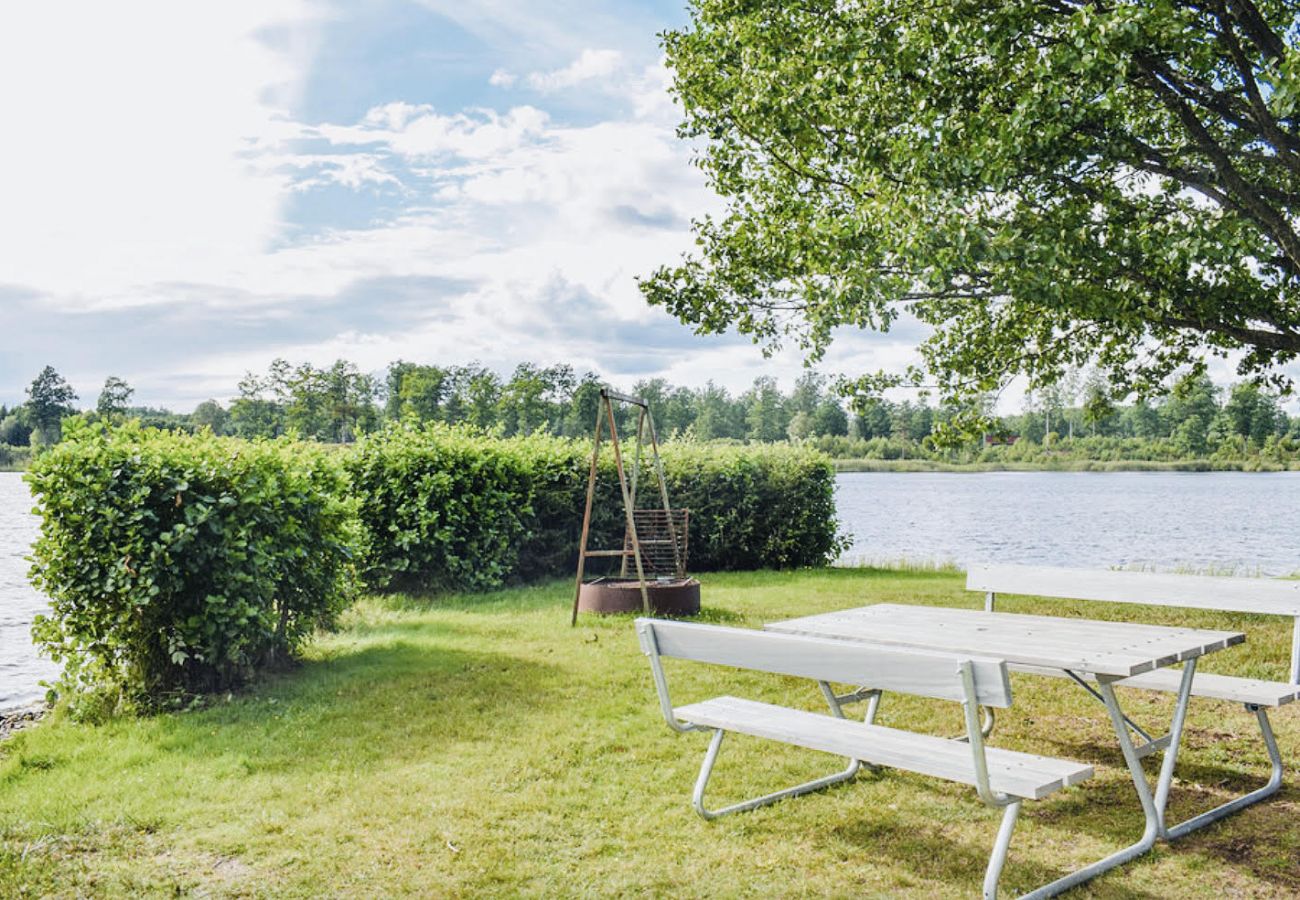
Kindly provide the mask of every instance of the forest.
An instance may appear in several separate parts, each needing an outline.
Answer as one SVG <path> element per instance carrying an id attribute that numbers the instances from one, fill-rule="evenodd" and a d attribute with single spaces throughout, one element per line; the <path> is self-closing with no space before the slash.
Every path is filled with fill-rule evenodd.
<path id="1" fill-rule="evenodd" d="M 1285 464 L 1300 458 L 1300 418 L 1287 415 L 1279 396 L 1249 382 L 1220 387 L 1203 374 L 1185 375 L 1159 402 L 1112 403 L 1097 374 L 1068 376 L 1048 390 L 1026 394 L 1020 414 L 992 416 L 993 398 L 985 399 L 988 430 L 956 441 L 942 437 L 943 427 L 959 410 L 929 404 L 926 399 L 875 399 L 853 406 L 846 402 L 830 377 L 808 370 L 785 392 L 771 376 L 758 377 L 748 389 L 736 395 L 710 381 L 701 387 L 678 386 L 659 378 L 616 386 L 648 400 L 661 438 L 756 443 L 811 442 L 837 459 L 1031 462 L 1048 460 L 1262 460 Z M 108 377 L 92 405 L 80 405 L 77 391 L 48 365 L 27 388 L 27 402 L 12 408 L 0 407 L 0 453 L 12 457 L 57 442 L 66 417 L 138 420 L 143 426 L 251 438 L 291 435 L 323 443 L 348 443 L 392 420 L 464 424 L 499 437 L 540 433 L 563 437 L 586 437 L 594 425 L 602 379 L 594 373 L 577 374 L 570 365 L 518 364 L 507 378 L 480 364 L 445 366 L 396 361 L 379 377 L 344 359 L 324 368 L 276 359 L 264 373 L 247 373 L 228 404 L 208 399 L 187 413 L 133 404 L 134 389 L 119 377 Z"/>

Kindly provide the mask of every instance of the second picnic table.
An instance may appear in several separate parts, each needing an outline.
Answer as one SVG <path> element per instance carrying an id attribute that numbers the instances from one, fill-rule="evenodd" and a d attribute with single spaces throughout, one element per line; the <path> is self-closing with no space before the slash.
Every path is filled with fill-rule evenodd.
<path id="1" fill-rule="evenodd" d="M 1142 808 L 1146 827 L 1138 842 L 1042 888 L 1027 896 L 1050 896 L 1147 852 L 1159 837 L 1168 837 L 1163 820 L 1198 658 L 1244 641 L 1244 633 L 1130 623 L 886 603 L 776 622 L 765 625 L 766 630 L 901 646 L 968 653 L 1004 659 L 1013 669 L 1070 675 L 1105 704 Z M 1184 668 L 1168 735 L 1153 740 L 1124 714 L 1113 689 L 1122 679 L 1180 663 Z M 1142 756 L 1163 750 L 1165 754 L 1153 794 L 1140 763 Z M 1146 742 L 1135 748 L 1130 728 L 1143 736 Z"/>

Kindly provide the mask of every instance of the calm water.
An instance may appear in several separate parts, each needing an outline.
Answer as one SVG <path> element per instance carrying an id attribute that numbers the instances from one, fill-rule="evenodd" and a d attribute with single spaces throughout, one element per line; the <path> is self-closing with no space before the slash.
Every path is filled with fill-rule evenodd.
<path id="1" fill-rule="evenodd" d="M 975 474 L 853 473 L 838 476 L 838 513 L 856 539 L 844 561 L 974 562 L 993 561 L 1103 567 L 1130 566 L 1275 575 L 1300 571 L 1300 473 L 993 473 Z M 36 699 L 42 694 L 37 682 L 55 675 L 54 666 L 36 655 L 30 641 L 31 618 L 45 607 L 43 599 L 26 583 L 26 555 L 37 530 L 30 497 L 19 475 L 0 472 L 0 710 Z"/>
<path id="2" fill-rule="evenodd" d="M 27 488 L 18 473 L 0 473 L 0 710 L 38 700 L 43 694 L 38 681 L 54 677 L 58 671 L 53 664 L 37 655 L 30 638 L 30 627 L 34 615 L 47 607 L 44 599 L 28 585 L 26 576 L 29 565 L 25 558 L 37 531 L 37 520 L 30 513 L 32 502 Z"/>
<path id="3" fill-rule="evenodd" d="M 1300 473 L 996 473 L 852 473 L 838 476 L 838 513 L 855 540 L 844 561 L 1004 562 L 1092 567 L 1120 566 L 1273 575 L 1300 572 Z"/>

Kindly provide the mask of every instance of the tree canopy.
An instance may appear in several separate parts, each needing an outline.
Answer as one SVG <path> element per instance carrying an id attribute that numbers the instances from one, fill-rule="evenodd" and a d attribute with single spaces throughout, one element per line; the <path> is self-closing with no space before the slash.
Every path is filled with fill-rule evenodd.
<path id="1" fill-rule="evenodd" d="M 792 4 L 745 0 L 693 0 L 690 25 L 663 38 L 685 119 L 679 132 L 699 146 L 698 162 L 725 203 L 724 212 L 695 222 L 698 252 L 642 281 L 648 299 L 708 333 L 736 327 L 768 346 L 793 338 L 816 360 L 840 326 L 887 330 L 905 311 L 933 327 L 910 379 L 935 385 L 948 400 L 998 389 L 1020 372 L 1037 388 L 1092 360 L 1116 395 L 1159 393 L 1181 368 L 1202 366 L 1207 354 L 1239 354 L 1241 376 L 1286 387 L 1282 366 L 1300 355 L 1300 59 L 1296 3 L 1243 0 L 1076 2 L 1072 0 L 943 0 L 919 5 L 877 0 L 813 0 Z M 899 382 L 898 373 L 877 373 L 858 382 L 865 390 Z"/>
<path id="2" fill-rule="evenodd" d="M 36 377 L 26 391 L 29 399 L 26 405 L 29 423 L 40 435 L 40 443 L 55 443 L 58 439 L 58 430 L 61 419 L 72 412 L 71 402 L 77 399 L 77 394 L 64 378 L 51 366 L 47 365 Z"/>

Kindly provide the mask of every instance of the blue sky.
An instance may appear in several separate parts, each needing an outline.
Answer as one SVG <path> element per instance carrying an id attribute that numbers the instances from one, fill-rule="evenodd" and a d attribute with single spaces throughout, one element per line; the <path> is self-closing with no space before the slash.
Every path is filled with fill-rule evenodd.
<path id="1" fill-rule="evenodd" d="M 107 375 L 126 377 L 140 402 L 185 410 L 209 396 L 228 400 L 245 370 L 262 370 L 276 356 L 323 365 L 343 356 L 374 372 L 398 358 L 446 364 L 478 361 L 507 372 L 520 361 L 565 362 L 625 385 L 656 374 L 689 385 L 713 379 L 737 391 L 764 373 L 789 383 L 801 370 L 795 353 L 768 359 L 737 335 L 702 338 L 642 301 L 633 280 L 690 249 L 689 220 L 717 206 L 674 131 L 677 120 L 656 35 L 687 20 L 682 2 L 384 0 L 349 4 L 274 0 L 197 5 L 143 0 L 130 4 L 43 4 L 5 10 L 0 37 L 0 112 L 14 137 L 0 151 L 0 242 L 0 403 L 16 403 L 40 367 L 53 364 L 91 405 Z M 903 362 L 916 335 L 840 342 L 830 366 L 855 371 Z"/>

